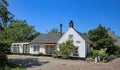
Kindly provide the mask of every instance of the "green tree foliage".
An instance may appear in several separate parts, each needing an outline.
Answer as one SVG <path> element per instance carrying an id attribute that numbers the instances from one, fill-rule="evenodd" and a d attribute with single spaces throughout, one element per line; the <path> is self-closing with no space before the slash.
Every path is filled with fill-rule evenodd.
<path id="1" fill-rule="evenodd" d="M 4 29 L 0 34 L 0 44 L 3 48 L 4 46 L 4 50 L 8 49 L 10 45 L 13 41 L 26 41 L 31 40 L 36 36 L 40 34 L 41 33 L 39 33 L 35 31 L 33 26 L 29 26 L 26 21 L 19 20 L 15 20 L 14 22 L 13 20 L 13 24 L 12 22 L 8 27 L 4 28 Z"/>
<path id="2" fill-rule="evenodd" d="M 94 43 L 92 45 L 93 49 L 97 50 L 101 50 L 102 49 L 107 48 L 106 52 L 110 54 L 113 54 L 115 51 L 115 44 L 114 46 L 115 40 L 111 37 L 109 36 L 106 28 L 101 25 L 99 25 L 96 29 L 90 30 L 88 33 L 88 38 Z"/>
<path id="3" fill-rule="evenodd" d="M 7 8 L 9 4 L 8 3 L 6 0 L 0 0 L 0 31 L 4 29 L 4 27 L 5 27 L 9 26 L 7 25 L 10 24 L 13 19 L 13 15 L 11 13 Z"/>
<path id="4" fill-rule="evenodd" d="M 16 20 L 11 24 L 10 25 L 8 28 L 7 30 L 6 28 L 6 31 L 10 30 L 13 34 L 10 34 L 14 36 L 15 41 L 22 41 L 31 40 L 35 38 L 35 36 L 39 35 L 40 33 L 35 31 L 33 26 L 28 25 L 26 21 L 18 20 Z"/>
<path id="5" fill-rule="evenodd" d="M 12 21 L 13 17 L 13 16 L 9 11 L 7 8 L 8 6 L 8 4 L 6 0 L 0 0 L 0 34 L 2 34 L 1 30 L 2 32 L 6 26 L 7 27 L 10 22 Z M 2 47 L 6 44 L 5 43 L 3 39 L 2 35 L 0 35 L 0 68 L 2 68 L 8 63 L 6 54 L 5 53 L 5 47 Z M 7 42 L 7 41 L 6 40 L 6 42 Z"/>
<path id="6" fill-rule="evenodd" d="M 59 33 L 58 29 L 57 28 L 53 28 L 49 31 L 46 32 L 50 33 Z"/>
<path id="7" fill-rule="evenodd" d="M 60 44 L 59 45 L 59 50 L 60 48 L 59 52 L 63 59 L 64 58 L 68 58 L 71 53 L 74 52 L 75 48 L 75 47 L 72 42 L 73 41 L 69 40 Z"/>

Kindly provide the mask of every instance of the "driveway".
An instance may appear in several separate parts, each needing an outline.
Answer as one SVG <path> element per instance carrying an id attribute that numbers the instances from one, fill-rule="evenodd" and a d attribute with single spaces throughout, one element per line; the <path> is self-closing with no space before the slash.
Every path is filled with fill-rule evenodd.
<path id="1" fill-rule="evenodd" d="M 23 67 L 26 67 L 27 69 L 28 70 L 120 70 L 120 58 L 114 60 L 108 63 L 96 63 L 93 61 L 76 60 L 66 60 L 50 57 L 37 56 L 21 55 L 8 55 L 8 58 L 10 62 L 13 62 L 18 64 Z"/>

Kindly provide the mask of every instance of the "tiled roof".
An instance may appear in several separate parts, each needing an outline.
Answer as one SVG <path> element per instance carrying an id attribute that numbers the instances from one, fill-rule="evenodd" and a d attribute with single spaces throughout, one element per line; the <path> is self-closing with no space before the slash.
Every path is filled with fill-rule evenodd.
<path id="1" fill-rule="evenodd" d="M 88 36 L 84 33 L 82 33 L 78 32 L 79 35 L 88 43 L 93 43 L 86 37 Z"/>
<path id="2" fill-rule="evenodd" d="M 15 41 L 12 43 L 26 43 L 26 42 L 30 43 L 30 41 Z"/>
<path id="3" fill-rule="evenodd" d="M 42 34 L 37 37 L 31 41 L 31 44 L 35 44 L 48 43 L 57 43 L 61 36 L 60 37 L 60 33 L 52 33 L 50 34 Z M 78 32 L 78 33 L 86 42 L 91 43 L 92 43 L 86 36 L 86 34 Z"/>
<path id="4" fill-rule="evenodd" d="M 75 28 L 74 30 L 86 41 L 84 42 L 91 43 L 93 42 L 89 40 L 86 33 L 84 33 L 78 32 Z"/>
<path id="5" fill-rule="evenodd" d="M 58 43 L 56 42 L 60 39 L 61 35 L 60 33 L 53 33 L 49 34 L 42 34 L 37 37 L 31 41 L 31 44 L 35 43 L 34 44 L 47 43 Z"/>

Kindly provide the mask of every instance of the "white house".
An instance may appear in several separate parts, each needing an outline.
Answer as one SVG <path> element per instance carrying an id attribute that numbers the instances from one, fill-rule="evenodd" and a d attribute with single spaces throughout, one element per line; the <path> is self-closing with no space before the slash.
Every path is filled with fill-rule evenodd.
<path id="1" fill-rule="evenodd" d="M 72 40 L 74 45 L 76 46 L 76 48 L 73 54 L 69 55 L 71 56 L 83 58 L 86 58 L 87 55 L 90 54 L 90 45 L 91 41 L 87 38 L 85 34 L 81 33 L 74 29 L 73 24 L 73 23 L 74 22 L 70 21 L 68 30 L 62 35 L 62 25 L 60 25 L 61 27 L 61 32 L 59 33 L 43 34 L 40 35 L 34 39 L 30 42 L 29 51 L 28 50 L 29 54 L 38 54 L 43 53 L 41 54 L 49 55 L 53 54 L 55 50 L 59 50 L 59 44 L 68 40 Z M 22 47 L 21 49 L 23 49 Z"/>
<path id="2" fill-rule="evenodd" d="M 60 36 L 61 38 L 60 33 L 54 33 L 52 34 L 44 34 L 40 35 L 34 39 L 32 40 L 30 46 L 31 44 L 30 49 L 30 54 L 38 54 L 42 53 L 48 55 L 54 54 L 52 53 L 55 51 L 55 47 L 57 43 L 57 42 L 60 38 Z"/>
<path id="3" fill-rule="evenodd" d="M 71 56 L 79 57 L 84 58 L 88 55 L 90 54 L 90 45 L 91 41 L 86 37 L 86 35 L 79 32 L 73 28 L 73 23 L 74 22 L 70 21 L 69 28 L 68 29 L 64 34 L 58 41 L 57 44 L 59 44 L 68 40 L 72 40 L 74 45 L 75 47 L 76 45 L 76 48 L 74 52 Z M 59 45 L 55 46 L 57 47 L 57 50 L 59 50 Z"/>
<path id="4" fill-rule="evenodd" d="M 29 50 L 30 46 L 29 47 L 30 42 L 26 42 L 21 41 L 17 42 L 13 42 L 11 45 L 11 49 L 10 47 L 11 53 L 17 53 L 21 54 L 26 53 L 24 54 L 29 54 Z"/>

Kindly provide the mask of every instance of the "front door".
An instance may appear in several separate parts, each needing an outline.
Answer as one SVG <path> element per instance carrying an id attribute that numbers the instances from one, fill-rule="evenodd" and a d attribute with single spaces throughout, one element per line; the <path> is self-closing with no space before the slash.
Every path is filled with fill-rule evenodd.
<path id="1" fill-rule="evenodd" d="M 55 46 L 48 46 L 47 44 L 46 49 L 46 54 L 49 55 L 53 54 L 55 50 Z"/>
<path id="2" fill-rule="evenodd" d="M 29 53 L 29 44 L 24 44 L 23 47 L 23 53 Z"/>

